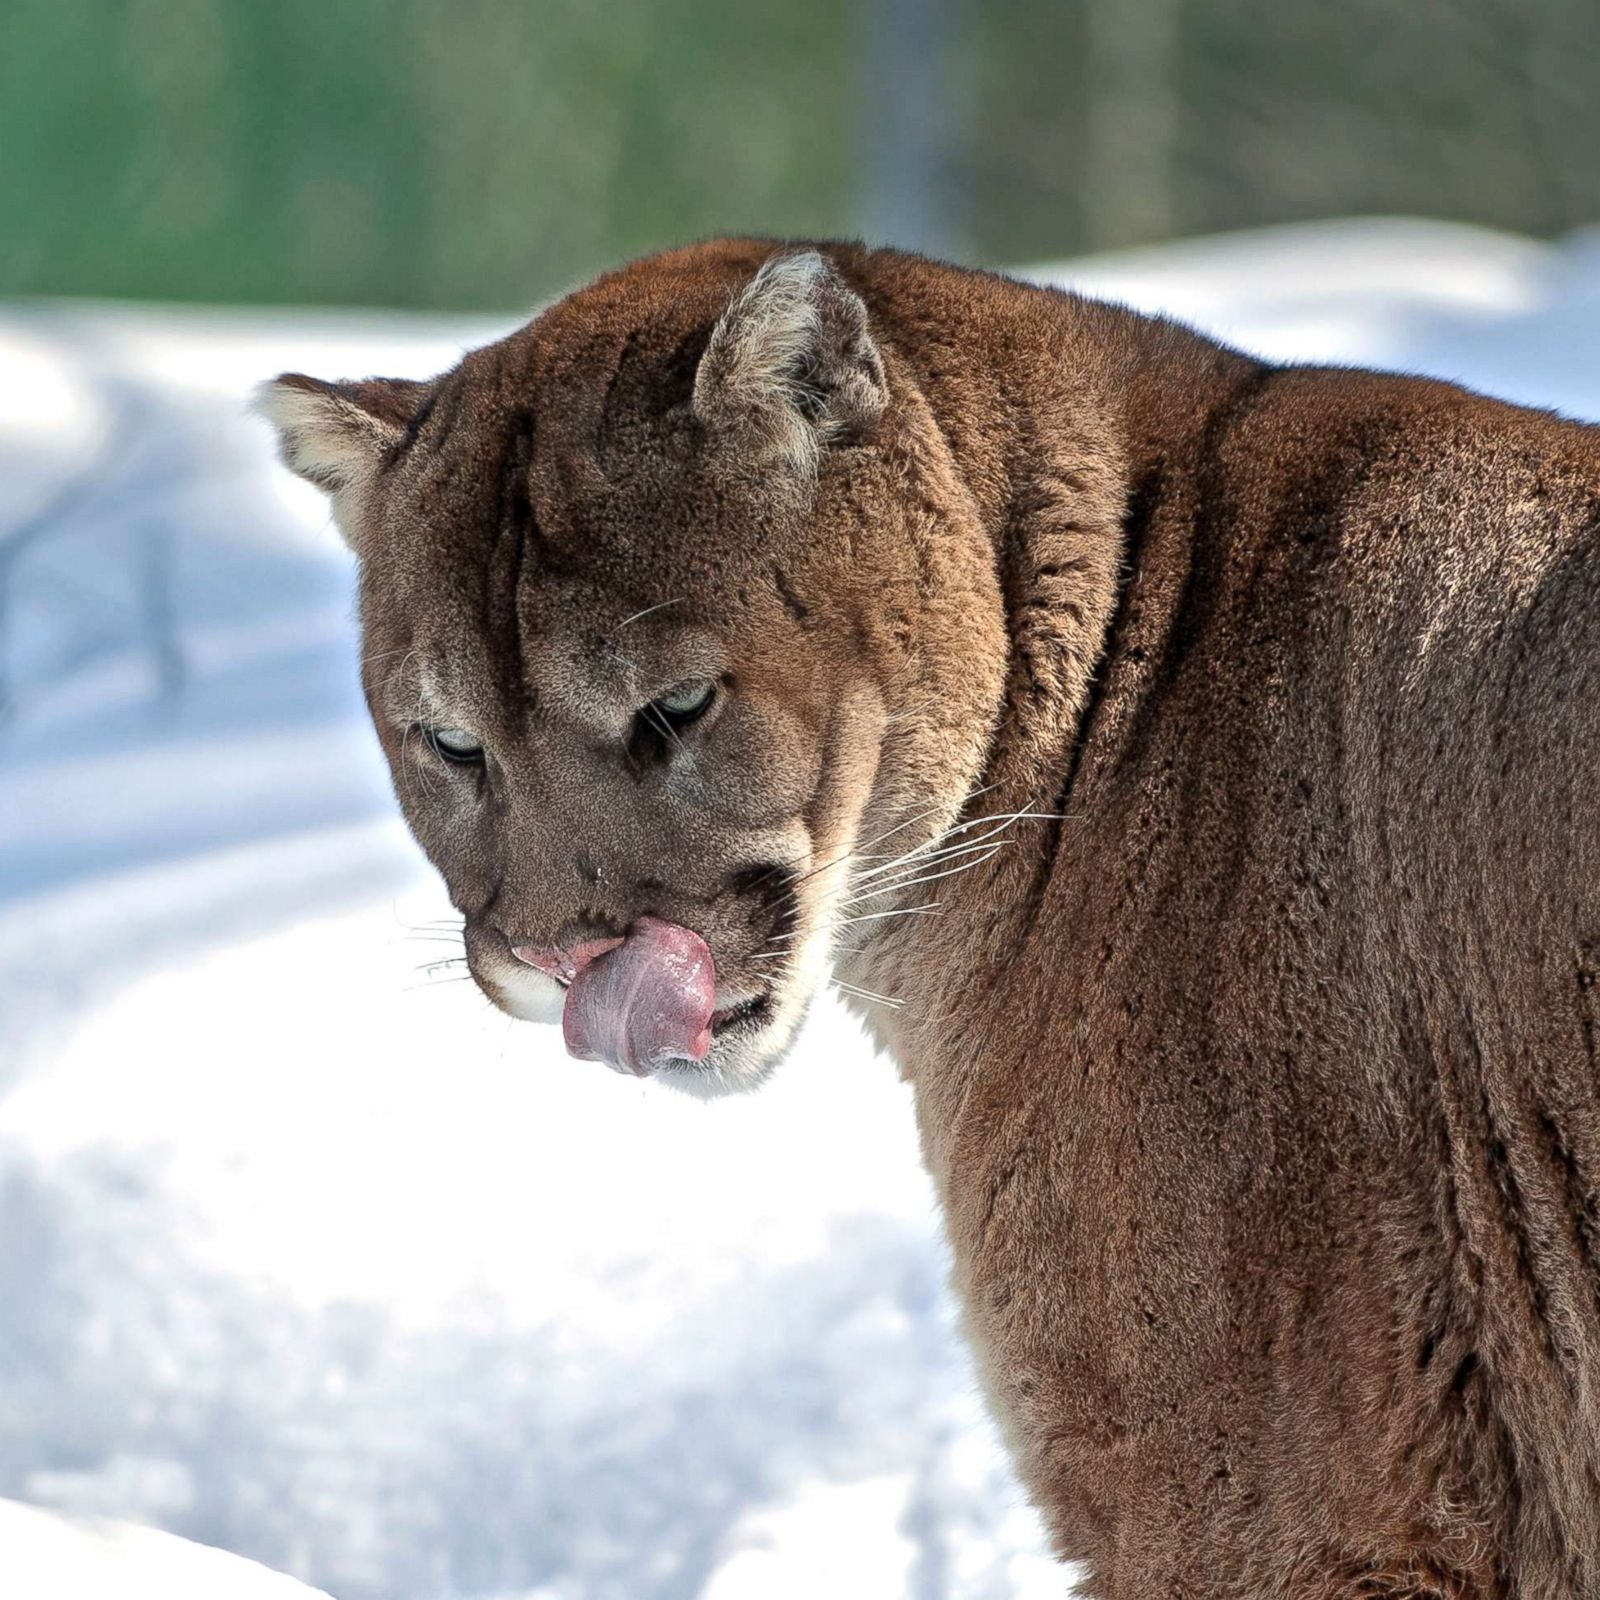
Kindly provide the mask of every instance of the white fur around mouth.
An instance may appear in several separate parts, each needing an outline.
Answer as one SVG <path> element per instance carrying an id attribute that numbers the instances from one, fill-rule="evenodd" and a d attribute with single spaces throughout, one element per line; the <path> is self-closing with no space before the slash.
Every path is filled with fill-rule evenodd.
<path id="1" fill-rule="evenodd" d="M 762 992 L 729 1004 L 715 1011 L 709 1023 L 714 1036 L 721 1037 L 726 1031 L 765 1025 L 772 1010 L 772 997 L 770 992 Z"/>
<path id="2" fill-rule="evenodd" d="M 567 990 L 560 980 L 521 963 L 502 967 L 497 965 L 486 974 L 503 1009 L 519 1020 L 545 1024 L 557 1024 L 561 1022 Z"/>

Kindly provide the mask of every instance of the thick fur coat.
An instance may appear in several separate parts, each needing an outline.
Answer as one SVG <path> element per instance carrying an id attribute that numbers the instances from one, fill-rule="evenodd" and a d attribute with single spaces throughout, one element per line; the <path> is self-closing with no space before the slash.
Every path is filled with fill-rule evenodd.
<path id="1" fill-rule="evenodd" d="M 861 1012 L 909 1079 L 953 1246 L 956 1284 L 997 1416 L 1063 1554 L 1087 1563 L 1091 1595 L 1307 1600 L 1563 1600 L 1600 1593 L 1600 432 L 1416 378 L 1273 366 L 1123 310 L 891 252 L 727 241 L 647 260 L 601 280 L 435 382 L 279 380 L 266 394 L 290 463 L 327 489 L 362 560 L 368 691 L 410 822 L 451 885 L 485 992 L 523 1016 L 553 1001 L 510 956 L 518 940 L 618 936 L 646 912 L 703 934 L 739 1019 L 686 1088 L 748 1085 L 771 1067 L 828 966 L 862 991 Z M 671 745 L 639 719 L 680 678 L 717 684 L 715 710 Z M 472 730 L 485 752 L 471 775 L 426 748 L 437 725 Z"/>

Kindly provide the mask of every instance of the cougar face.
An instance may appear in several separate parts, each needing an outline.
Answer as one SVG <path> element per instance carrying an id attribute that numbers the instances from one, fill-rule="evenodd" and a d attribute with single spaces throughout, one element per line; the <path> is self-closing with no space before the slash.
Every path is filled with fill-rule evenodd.
<path id="1" fill-rule="evenodd" d="M 999 599 L 988 564 L 958 512 L 943 518 L 926 479 L 940 470 L 942 445 L 909 395 L 903 404 L 860 300 L 820 254 L 778 255 L 750 246 L 644 263 L 580 293 L 429 385 L 385 379 L 332 385 L 290 374 L 263 394 L 289 464 L 332 494 L 337 520 L 360 557 L 365 692 L 406 819 L 461 910 L 471 974 L 494 1003 L 521 1019 L 562 1022 L 572 1051 L 704 1093 L 758 1083 L 789 1043 L 851 914 L 852 874 L 870 839 L 893 829 L 893 848 L 912 848 L 949 822 L 974 779 L 1000 690 Z M 972 593 L 960 619 L 926 576 L 936 556 Z"/>

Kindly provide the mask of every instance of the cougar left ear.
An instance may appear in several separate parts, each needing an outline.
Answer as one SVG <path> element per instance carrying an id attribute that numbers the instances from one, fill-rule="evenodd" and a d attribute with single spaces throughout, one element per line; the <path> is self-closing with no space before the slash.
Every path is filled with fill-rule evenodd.
<path id="1" fill-rule="evenodd" d="M 332 383 L 291 372 L 260 386 L 254 406 L 276 428 L 282 459 L 289 468 L 330 496 L 335 521 L 350 547 L 360 554 L 368 541 L 365 517 L 367 493 L 387 452 L 400 442 L 430 386 L 413 380 L 379 379 Z"/>
<path id="2" fill-rule="evenodd" d="M 870 333 L 866 306 L 825 257 L 815 250 L 773 255 L 734 298 L 716 325 L 696 371 L 693 408 L 709 428 L 733 434 L 740 445 L 775 455 L 802 471 L 814 470 L 821 447 L 870 434 L 888 403 L 883 359 Z"/>

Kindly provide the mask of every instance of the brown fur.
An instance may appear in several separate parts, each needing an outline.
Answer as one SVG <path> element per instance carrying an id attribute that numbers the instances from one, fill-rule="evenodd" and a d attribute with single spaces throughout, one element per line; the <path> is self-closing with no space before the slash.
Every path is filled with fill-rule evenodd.
<path id="1" fill-rule="evenodd" d="M 908 1076 L 955 1253 L 955 1279 L 996 1412 L 1063 1554 L 1087 1562 L 1096 1596 L 1532 1599 L 1600 1594 L 1600 804 L 1600 432 L 1428 381 L 1265 365 L 1166 323 L 987 275 L 849 245 L 750 289 L 773 245 L 730 241 L 656 257 L 601 280 L 429 386 L 281 383 L 274 395 L 288 457 L 345 499 L 339 517 L 362 556 L 368 690 L 408 816 L 462 908 L 479 981 L 509 1005 L 507 941 L 618 931 L 647 910 L 701 930 L 733 990 L 769 988 L 790 1023 L 730 1046 L 697 1081 L 754 1082 L 777 1055 L 824 965 L 902 1005 L 861 1009 Z M 968 869 L 853 905 L 908 913 L 847 925 L 838 911 L 883 850 L 961 843 L 970 819 L 1024 813 L 995 856 L 938 857 Z M 675 747 L 639 747 L 634 711 L 666 682 L 705 673 L 723 684 L 716 712 Z M 446 771 L 413 738 L 421 670 L 491 750 L 482 775 Z"/>

